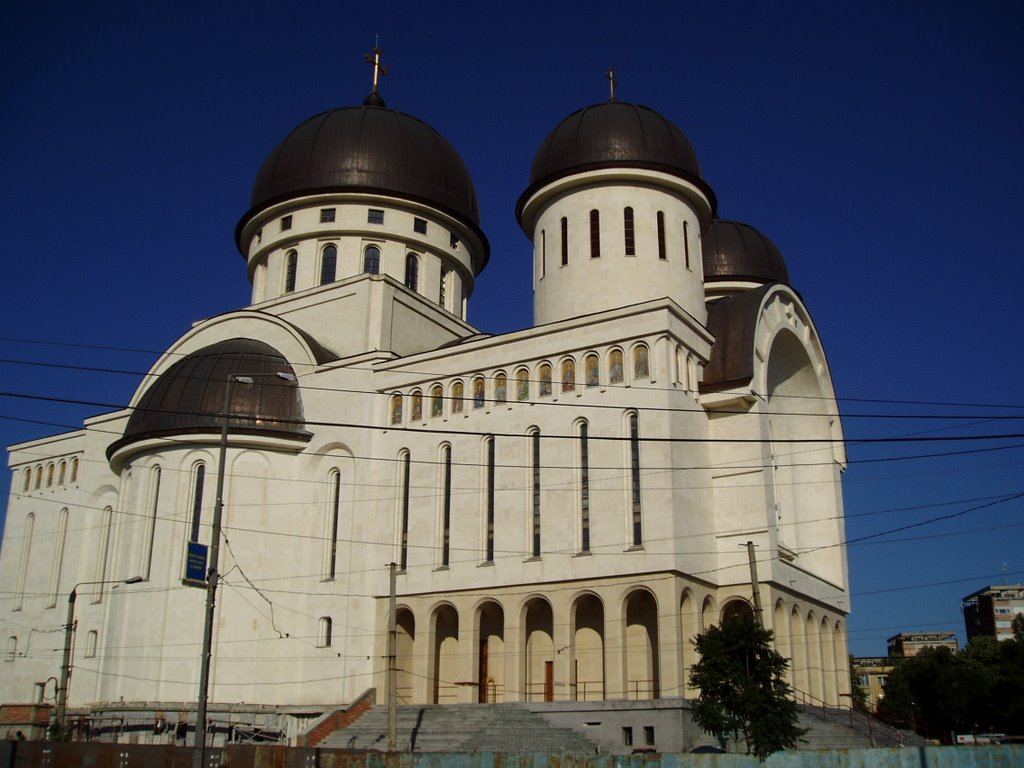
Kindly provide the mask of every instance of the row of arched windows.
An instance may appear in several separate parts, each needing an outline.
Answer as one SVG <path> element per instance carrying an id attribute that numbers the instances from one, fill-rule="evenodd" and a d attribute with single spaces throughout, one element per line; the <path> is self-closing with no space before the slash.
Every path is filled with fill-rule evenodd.
<path id="1" fill-rule="evenodd" d="M 623 209 L 623 251 L 626 256 L 633 257 L 637 255 L 637 238 L 634 209 L 628 206 Z M 601 212 L 597 209 L 591 209 L 589 213 L 589 233 L 590 259 L 601 258 L 602 235 L 601 230 Z M 666 243 L 666 226 L 664 211 L 656 211 L 656 237 L 658 260 L 668 260 L 669 256 Z M 567 266 L 569 257 L 569 230 L 567 217 L 560 217 L 560 265 Z M 545 277 L 547 262 L 547 244 L 546 231 L 541 229 L 539 248 L 539 277 Z M 682 230 L 684 264 L 687 269 L 691 269 L 689 221 L 684 220 Z"/>
<path id="2" fill-rule="evenodd" d="M 401 393 L 392 394 L 389 401 L 389 421 L 391 425 L 401 425 L 406 420 L 405 401 L 409 401 L 408 419 L 412 422 L 446 416 L 445 402 L 447 401 L 447 415 L 463 414 L 468 409 L 483 409 L 488 403 L 501 404 L 551 397 L 556 387 L 563 393 L 575 392 L 578 386 L 589 388 L 624 385 L 626 368 L 623 349 L 613 348 L 605 356 L 605 370 L 602 372 L 602 358 L 596 351 L 583 354 L 581 373 L 574 357 L 565 357 L 557 365 L 558 381 L 555 380 L 556 369 L 551 362 L 543 361 L 536 365 L 534 371 L 524 365 L 516 368 L 511 377 L 511 393 L 509 375 L 503 371 L 498 371 L 487 377 L 481 374 L 470 378 L 468 393 L 466 383 L 459 378 L 448 385 L 446 395 L 444 386 L 440 383 L 430 386 L 425 393 L 417 387 L 406 396 Z M 631 382 L 650 379 L 650 350 L 644 342 L 633 346 L 630 351 Z"/>
<path id="3" fill-rule="evenodd" d="M 320 250 L 320 264 L 318 285 L 326 285 L 337 281 L 338 251 L 336 244 L 327 244 Z M 416 292 L 419 287 L 420 255 L 409 251 L 405 261 L 404 286 Z M 293 249 L 286 252 L 285 261 L 283 293 L 290 293 L 296 291 L 296 283 L 298 252 Z M 381 274 L 381 249 L 378 245 L 370 244 L 363 249 L 362 272 L 372 274 Z M 442 285 L 441 304 L 444 303 Z"/>
<path id="4" fill-rule="evenodd" d="M 79 459 L 76 457 L 69 460 L 65 459 L 55 462 L 50 462 L 45 465 L 39 464 L 34 467 L 26 467 L 22 473 L 22 492 L 26 493 L 35 490 L 39 490 L 44 487 L 49 488 L 56 486 L 65 486 L 69 483 L 77 483 L 79 467 Z"/>

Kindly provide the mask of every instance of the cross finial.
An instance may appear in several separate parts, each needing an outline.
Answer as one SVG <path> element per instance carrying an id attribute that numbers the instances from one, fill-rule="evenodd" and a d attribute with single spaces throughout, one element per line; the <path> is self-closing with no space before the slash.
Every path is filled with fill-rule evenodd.
<path id="1" fill-rule="evenodd" d="M 381 62 L 382 52 L 379 43 L 379 35 L 375 37 L 375 47 L 372 54 L 365 54 L 364 59 L 366 62 L 372 64 L 374 69 L 372 88 L 372 95 L 375 96 L 379 95 L 379 77 L 388 75 L 388 70 Z"/>
<path id="2" fill-rule="evenodd" d="M 614 75 L 614 71 L 613 67 L 609 67 L 605 74 L 609 81 L 610 91 L 609 103 L 613 103 L 616 101 L 615 90 L 617 82 Z"/>

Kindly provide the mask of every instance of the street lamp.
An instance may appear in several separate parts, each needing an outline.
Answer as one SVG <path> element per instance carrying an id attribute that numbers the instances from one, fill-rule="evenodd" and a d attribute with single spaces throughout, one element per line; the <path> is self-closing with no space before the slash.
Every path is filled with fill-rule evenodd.
<path id="1" fill-rule="evenodd" d="M 288 382 L 296 382 L 296 375 L 285 372 L 258 374 L 233 374 L 227 378 L 222 416 L 215 504 L 212 524 L 206 594 L 204 629 L 197 715 L 194 737 L 193 768 L 203 768 L 205 763 L 207 704 L 212 648 L 212 637 L 215 614 L 215 606 L 218 575 L 219 547 L 223 506 L 223 497 L 230 414 L 233 386 L 236 382 L 249 385 L 258 377 L 275 377 Z"/>
<path id="2" fill-rule="evenodd" d="M 74 586 L 69 595 L 65 631 L 63 655 L 59 685 L 56 694 L 55 725 L 58 732 L 62 734 L 65 726 L 66 710 L 71 664 L 72 642 L 75 629 L 75 620 L 74 615 L 77 596 L 77 589 L 82 586 L 94 585 L 121 584 L 135 584 L 144 581 L 141 575 L 122 580 L 101 580 L 80 582 Z"/>

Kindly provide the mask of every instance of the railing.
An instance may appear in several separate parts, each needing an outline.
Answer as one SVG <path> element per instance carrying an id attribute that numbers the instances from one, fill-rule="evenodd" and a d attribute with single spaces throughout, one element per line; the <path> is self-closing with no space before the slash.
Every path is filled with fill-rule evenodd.
<path id="1" fill-rule="evenodd" d="M 600 701 L 604 700 L 604 683 L 601 679 L 594 681 L 578 681 L 572 684 L 574 700 L 579 701 Z"/>
<path id="2" fill-rule="evenodd" d="M 645 680 L 629 680 L 627 683 L 627 689 L 626 693 L 627 699 L 637 701 L 655 699 L 655 681 L 651 679 Z"/>

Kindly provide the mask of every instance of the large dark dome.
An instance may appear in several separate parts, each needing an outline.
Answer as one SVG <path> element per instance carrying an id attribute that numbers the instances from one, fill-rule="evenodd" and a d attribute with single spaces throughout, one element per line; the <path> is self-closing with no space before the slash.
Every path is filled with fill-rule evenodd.
<path id="1" fill-rule="evenodd" d="M 108 448 L 108 457 L 127 444 L 145 439 L 188 434 L 219 433 L 223 422 L 224 397 L 229 377 L 241 375 L 254 378 L 251 384 L 236 382 L 232 387 L 229 426 L 233 435 L 243 433 L 308 440 L 310 436 L 305 427 L 299 388 L 296 382 L 284 380 L 274 375 L 280 373 L 293 377 L 294 372 L 287 360 L 271 346 L 253 339 L 235 338 L 214 344 L 187 355 L 161 374 L 142 396 L 132 412 L 122 438 Z"/>
<path id="2" fill-rule="evenodd" d="M 702 252 L 705 283 L 740 280 L 761 283 L 777 283 L 790 284 L 788 270 L 782 254 L 772 241 L 751 226 L 736 221 L 714 220 L 702 237 Z"/>
<path id="3" fill-rule="evenodd" d="M 262 208 L 289 198 L 307 194 L 353 191 L 374 192 L 412 199 L 451 213 L 475 229 L 479 228 L 479 207 L 473 184 L 463 160 L 452 146 L 435 130 L 415 117 L 384 107 L 381 99 L 356 107 L 340 108 L 318 114 L 299 125 L 270 153 L 258 174 L 252 190 L 251 209 L 242 219 L 239 229 Z"/>
<path id="4" fill-rule="evenodd" d="M 645 106 L 618 102 L 607 102 L 582 109 L 566 117 L 542 143 L 533 161 L 529 187 L 520 198 L 517 213 L 521 213 L 525 201 L 539 188 L 568 175 L 606 168 L 639 168 L 663 172 L 693 182 L 706 194 L 714 210 L 715 198 L 709 186 L 703 181 L 696 155 L 688 139 L 677 126 L 657 112 Z"/>

